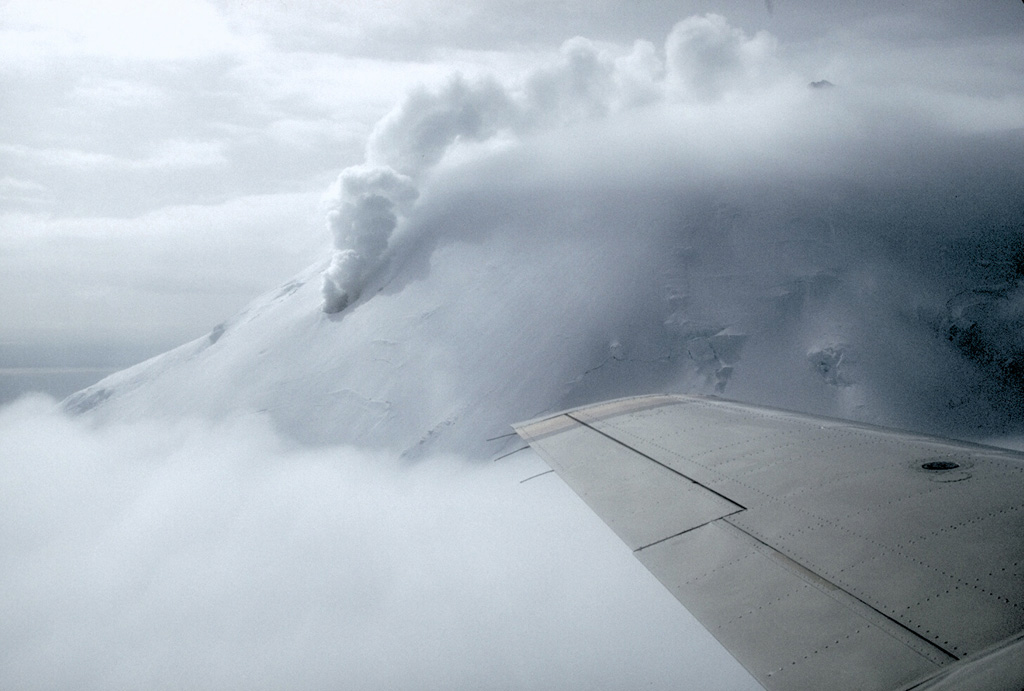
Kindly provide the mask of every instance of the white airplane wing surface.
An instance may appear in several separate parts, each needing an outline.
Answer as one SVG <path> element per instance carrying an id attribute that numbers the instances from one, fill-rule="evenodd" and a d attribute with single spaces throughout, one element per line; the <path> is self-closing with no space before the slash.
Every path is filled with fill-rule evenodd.
<path id="1" fill-rule="evenodd" d="M 518 432 L 616 533 L 653 574 L 768 689 L 1024 689 L 1024 455 L 1015 452 L 704 397 L 648 396 L 607 402 L 515 425 Z"/>

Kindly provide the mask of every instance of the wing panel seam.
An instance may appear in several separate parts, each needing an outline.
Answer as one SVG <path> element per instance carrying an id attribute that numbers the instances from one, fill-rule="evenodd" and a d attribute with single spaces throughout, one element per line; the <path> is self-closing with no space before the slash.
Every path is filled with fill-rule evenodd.
<path id="1" fill-rule="evenodd" d="M 633 550 L 635 553 L 660 544 L 666 541 L 686 534 L 690 532 L 706 526 L 717 521 L 737 514 L 746 510 L 742 508 L 738 510 L 710 520 L 698 525 L 693 526 L 677 533 L 662 538 Z"/>
<path id="2" fill-rule="evenodd" d="M 845 606 L 869 623 L 877 627 L 930 661 L 940 666 L 958 660 L 957 656 L 926 639 L 902 623 L 880 611 L 839 585 L 827 579 L 779 551 L 769 544 L 724 517 L 714 522 L 725 530 L 750 541 L 753 548 L 813 587 Z"/>
<path id="3" fill-rule="evenodd" d="M 698 481 L 644 453 L 615 437 L 570 414 L 566 414 L 566 416 L 581 425 L 594 432 L 663 468 L 695 484 L 710 493 L 737 507 L 738 511 L 732 513 L 738 513 L 746 510 L 748 508 L 722 493 Z"/>

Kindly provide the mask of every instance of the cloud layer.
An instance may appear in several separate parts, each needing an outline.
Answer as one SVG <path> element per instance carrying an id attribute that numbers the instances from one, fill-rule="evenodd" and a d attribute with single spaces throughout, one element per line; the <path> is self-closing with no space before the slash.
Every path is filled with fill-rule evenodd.
<path id="1" fill-rule="evenodd" d="M 411 466 L 351 447 L 299 448 L 277 437 L 263 421 L 252 418 L 216 426 L 194 421 L 107 426 L 99 429 L 60 416 L 46 400 L 30 399 L 0 411 L 0 526 L 0 645 L 0 686 L 22 689 L 282 689 L 598 688 L 677 688 L 681 682 L 722 689 L 755 687 L 569 491 L 550 477 L 518 483 L 544 468 L 538 460 L 524 456 L 484 468 L 450 456 Z"/>

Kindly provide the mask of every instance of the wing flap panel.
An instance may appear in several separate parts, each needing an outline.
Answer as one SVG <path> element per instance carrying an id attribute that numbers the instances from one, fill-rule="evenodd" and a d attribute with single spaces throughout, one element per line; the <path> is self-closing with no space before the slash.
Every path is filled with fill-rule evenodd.
<path id="1" fill-rule="evenodd" d="M 642 456 L 564 414 L 554 419 L 517 427 L 518 431 L 558 473 L 565 481 L 616 533 L 631 549 L 635 550 L 738 511 L 743 508 L 673 471 Z"/>
<path id="2" fill-rule="evenodd" d="M 834 586 L 776 554 L 735 528 L 717 521 L 635 553 L 638 559 L 739 659 L 755 678 L 770 689 L 892 689 L 932 671 L 952 659 L 893 625 Z M 837 679 L 835 670 L 844 670 L 844 678 Z"/>
<path id="3" fill-rule="evenodd" d="M 935 673 L 952 661 L 973 656 L 1024 631 L 1024 456 L 1008 451 L 700 397 L 657 396 L 614 401 L 517 426 L 517 430 L 634 551 L 638 559 L 768 688 L 896 688 Z"/>
<path id="4" fill-rule="evenodd" d="M 960 657 L 981 649 L 1024 628 L 1024 468 L 1018 455 L 978 446 L 724 401 L 679 397 L 673 406 L 660 397 L 658 406 L 646 408 L 634 401 L 624 414 L 608 414 L 616 408 L 605 403 L 599 415 L 583 409 L 572 414 L 638 452 L 695 479 L 748 508 L 728 521 L 842 587 L 885 615 L 901 621 L 924 638 Z M 952 464 L 948 470 L 928 470 L 925 464 Z M 1000 567 L 987 568 L 996 559 Z"/>

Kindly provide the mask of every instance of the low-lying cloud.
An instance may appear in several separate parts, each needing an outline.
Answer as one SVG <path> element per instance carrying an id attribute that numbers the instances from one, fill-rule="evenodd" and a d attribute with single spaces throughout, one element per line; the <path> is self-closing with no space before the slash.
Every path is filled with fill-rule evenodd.
<path id="1" fill-rule="evenodd" d="M 251 417 L 217 425 L 189 420 L 95 427 L 57 413 L 52 401 L 29 398 L 0 411 L 0 668 L 0 687 L 15 689 L 263 689 L 676 688 L 682 683 L 726 690 L 752 684 L 554 475 L 519 484 L 544 466 L 525 454 L 485 466 L 449 456 L 414 465 L 350 447 L 302 448 L 279 438 L 263 420 Z"/>

